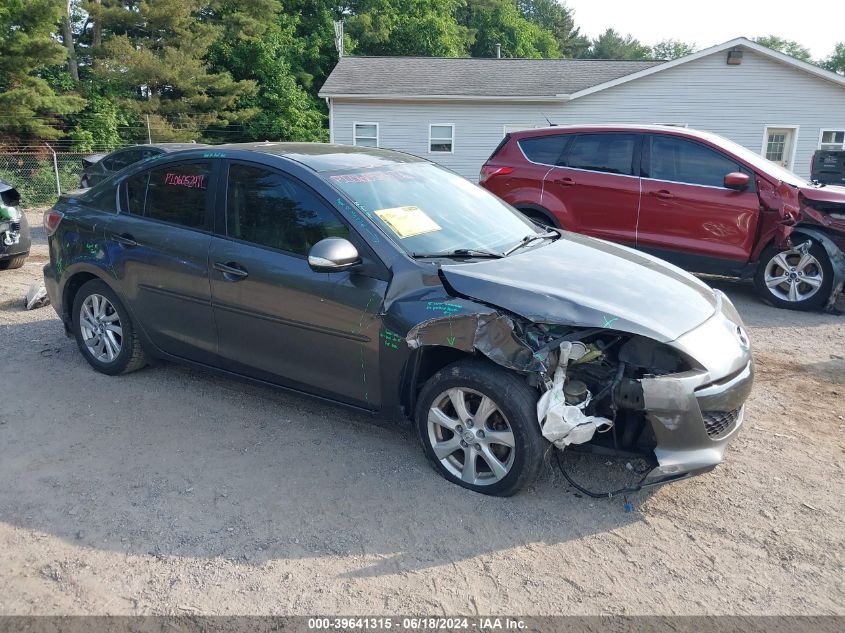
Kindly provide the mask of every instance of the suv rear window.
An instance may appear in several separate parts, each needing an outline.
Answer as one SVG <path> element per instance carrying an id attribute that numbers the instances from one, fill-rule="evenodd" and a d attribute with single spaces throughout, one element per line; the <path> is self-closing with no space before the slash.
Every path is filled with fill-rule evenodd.
<path id="1" fill-rule="evenodd" d="M 518 141 L 519 146 L 527 158 L 533 162 L 553 166 L 559 164 L 559 160 L 566 146 L 569 137 L 564 135 L 548 135 L 537 137 L 525 138 Z"/>
<path id="2" fill-rule="evenodd" d="M 588 134 L 578 135 L 573 142 L 562 165 L 568 167 L 614 174 L 632 175 L 634 151 L 636 143 L 636 135 L 630 134 L 606 134 Z"/>

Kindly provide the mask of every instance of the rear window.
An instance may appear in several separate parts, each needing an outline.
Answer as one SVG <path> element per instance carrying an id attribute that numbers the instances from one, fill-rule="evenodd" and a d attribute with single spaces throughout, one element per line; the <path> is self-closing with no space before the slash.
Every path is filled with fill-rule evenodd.
<path id="1" fill-rule="evenodd" d="M 519 140 L 518 143 L 523 152 L 528 159 L 533 162 L 553 166 L 559 164 L 559 160 L 566 146 L 568 137 L 564 135 L 548 135 L 538 137 L 526 138 Z"/>
<path id="2" fill-rule="evenodd" d="M 127 200 L 129 213 L 192 228 L 204 228 L 207 192 L 210 175 L 210 163 L 171 164 L 139 174 L 127 180 Z"/>
<path id="3" fill-rule="evenodd" d="M 586 134 L 577 136 L 570 147 L 563 164 L 568 167 L 614 174 L 632 175 L 634 151 L 636 143 L 636 135 L 630 134 Z"/>

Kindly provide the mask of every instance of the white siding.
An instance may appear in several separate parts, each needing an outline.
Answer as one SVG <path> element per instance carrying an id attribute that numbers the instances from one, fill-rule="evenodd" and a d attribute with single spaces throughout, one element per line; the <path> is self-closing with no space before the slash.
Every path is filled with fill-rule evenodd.
<path id="1" fill-rule="evenodd" d="M 742 65 L 728 67 L 724 51 L 568 102 L 542 103 L 461 102 L 443 103 L 419 102 L 374 102 L 333 100 L 334 142 L 352 144 L 352 121 L 379 121 L 381 147 L 409 152 L 437 162 L 475 180 L 482 164 L 500 141 L 506 124 L 547 125 L 545 117 L 558 124 L 619 123 L 662 123 L 683 124 L 724 135 L 756 152 L 761 153 L 765 126 L 799 126 L 796 153 L 793 159 L 793 171 L 809 177 L 811 155 L 817 148 L 821 129 L 845 129 L 845 88 L 745 49 Z M 455 124 L 454 154 L 428 154 L 428 124 L 445 121 Z"/>

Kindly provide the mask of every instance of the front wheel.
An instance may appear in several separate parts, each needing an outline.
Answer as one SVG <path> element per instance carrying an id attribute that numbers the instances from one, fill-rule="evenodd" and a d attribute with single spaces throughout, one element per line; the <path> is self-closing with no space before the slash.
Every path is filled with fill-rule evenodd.
<path id="1" fill-rule="evenodd" d="M 800 247 L 786 249 L 770 246 L 762 253 L 755 277 L 755 287 L 761 296 L 776 307 L 797 310 L 811 310 L 823 307 L 829 296 L 832 288 L 833 272 L 829 257 L 823 246 L 814 240 L 810 240 L 810 244 L 805 253 Z"/>
<path id="2" fill-rule="evenodd" d="M 484 362 L 467 360 L 454 363 L 439 371 L 427 381 L 420 394 L 416 411 L 416 426 L 427 457 L 435 469 L 448 480 L 468 489 L 490 495 L 509 496 L 535 481 L 543 462 L 543 452 L 546 444 L 536 417 L 537 392 L 529 387 L 520 376 Z"/>
<path id="3" fill-rule="evenodd" d="M 141 368 L 146 364 L 146 357 L 134 325 L 126 309 L 118 297 L 107 284 L 100 280 L 91 280 L 80 288 L 74 299 L 72 328 L 80 350 L 90 365 L 99 372 L 110 375 L 125 374 Z"/>

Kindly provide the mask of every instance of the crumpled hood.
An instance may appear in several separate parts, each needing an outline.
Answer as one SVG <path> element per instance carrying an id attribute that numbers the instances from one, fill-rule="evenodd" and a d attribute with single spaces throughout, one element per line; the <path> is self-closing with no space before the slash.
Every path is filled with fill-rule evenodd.
<path id="1" fill-rule="evenodd" d="M 673 265 L 629 248 L 565 231 L 559 240 L 536 249 L 525 249 L 509 257 L 475 263 L 443 265 L 441 270 L 449 286 L 463 296 L 502 308 L 535 322 L 606 328 L 645 336 L 661 342 L 670 342 L 699 325 L 713 315 L 718 305 L 714 292 L 704 283 Z"/>
<path id="2" fill-rule="evenodd" d="M 826 185 L 823 187 L 803 187 L 799 190 L 803 196 L 809 200 L 821 202 L 839 203 L 845 205 L 845 187 L 836 185 Z"/>

